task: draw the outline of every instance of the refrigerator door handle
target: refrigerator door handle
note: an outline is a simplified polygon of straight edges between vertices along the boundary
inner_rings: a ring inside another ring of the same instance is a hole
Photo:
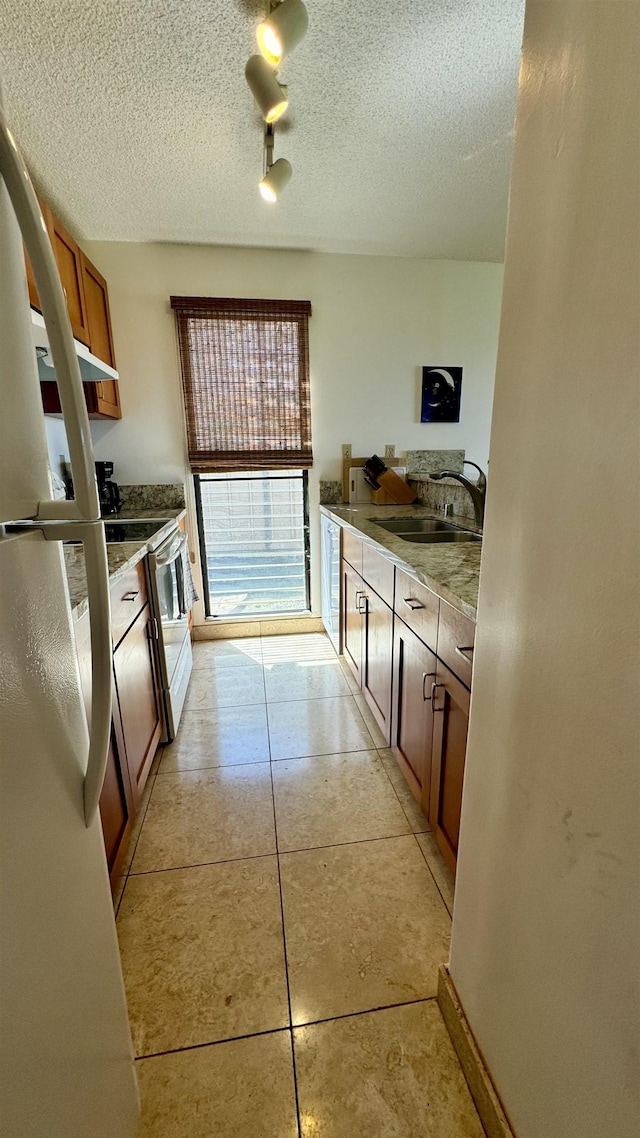
[[[111,614],[107,554],[103,522],[92,522],[59,523],[49,522],[40,526],[33,524],[24,527],[24,533],[37,528],[48,541],[80,540],[83,544],[89,609],[92,668],[92,692],[89,734],[89,750],[84,782],[84,815],[87,828],[91,825],[97,809],[105,776],[111,732],[113,690],[112,667]]]
[[[100,510],[88,417],[78,363],[62,285],[44,220],[25,164],[0,106],[0,175],[3,179],[19,225],[33,271],[51,348],[68,442],[74,483],[75,501],[55,500],[39,502],[37,520],[97,520],[100,516]]]
[[[92,694],[88,760],[84,783],[84,812],[86,827],[90,826],[97,810],[105,776],[111,731],[113,688],[110,599],[107,556],[104,529],[102,523],[90,523],[82,526],[84,547],[89,606],[92,663]]]

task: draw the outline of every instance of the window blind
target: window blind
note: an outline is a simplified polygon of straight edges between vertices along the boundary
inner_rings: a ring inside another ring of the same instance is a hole
[[[189,460],[193,473],[310,468],[312,463],[309,375],[308,322],[312,307],[308,301],[253,300],[224,298],[171,297],[171,305],[176,313],[187,428]]]

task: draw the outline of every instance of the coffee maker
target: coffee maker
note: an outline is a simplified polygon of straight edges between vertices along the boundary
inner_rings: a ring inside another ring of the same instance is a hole
[[[123,504],[117,483],[110,481],[114,465],[112,461],[98,461],[95,465],[101,512],[101,516],[117,514]]]

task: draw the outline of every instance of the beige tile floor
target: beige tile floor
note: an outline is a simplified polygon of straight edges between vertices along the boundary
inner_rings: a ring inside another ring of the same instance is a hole
[[[435,1001],[437,967],[447,959],[453,886],[430,832],[365,704],[325,635],[301,634],[194,644],[195,670],[178,738],[154,762],[117,894],[117,922],[143,1106],[139,1138],[481,1138],[483,1132]]]

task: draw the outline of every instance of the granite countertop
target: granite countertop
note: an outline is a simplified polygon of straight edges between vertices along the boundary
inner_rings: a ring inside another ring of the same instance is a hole
[[[182,518],[186,512],[184,508],[169,510],[140,510],[120,513],[106,517],[105,522],[116,522],[120,519],[139,520],[157,520],[167,522],[152,537],[145,540],[134,540],[126,542],[107,542],[107,558],[109,574],[109,583],[112,587],[121,576],[143,559],[150,551],[157,548],[167,538],[173,527],[169,523]],[[84,548],[81,544],[63,544],[66,572],[73,618],[77,620],[82,618],[88,610],[88,603]]]
[[[379,527],[371,519],[385,520],[406,517],[421,517],[445,520],[464,529],[482,532],[468,518],[451,516],[444,519],[442,514],[421,505],[399,506],[376,506],[372,504],[361,504],[357,506],[341,505],[321,505],[320,510],[363,538],[380,546],[391,561],[420,581],[459,611],[472,619],[476,620],[482,542],[424,544],[409,542]]]

